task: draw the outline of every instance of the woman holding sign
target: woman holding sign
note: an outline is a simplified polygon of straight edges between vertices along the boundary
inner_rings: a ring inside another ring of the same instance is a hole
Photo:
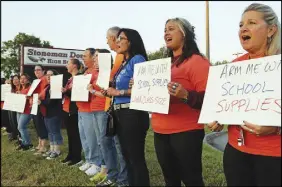
[[[176,18],[167,20],[164,33],[164,39],[169,52],[169,56],[172,57],[171,74],[171,81],[168,85],[168,91],[171,96],[170,101],[169,114],[164,114],[152,113],[152,125],[154,132],[154,140],[157,157],[163,172],[166,186],[181,186],[181,181],[187,186],[203,186],[202,171],[202,147],[204,135],[204,126],[199,124],[198,121],[206,87],[210,63],[200,52],[196,43],[195,38],[194,27],[186,20],[182,18]]]
[[[34,122],[37,133],[37,134],[39,138],[38,146],[36,148],[38,151],[34,154],[41,154],[45,152],[46,152],[46,144],[48,139],[48,135],[46,127],[44,121],[42,113],[45,113],[45,107],[39,104],[37,115],[33,115],[32,117]],[[39,84],[34,91],[33,94],[38,93],[39,100],[43,100],[45,97],[44,89],[48,84],[48,82],[45,75],[45,71],[43,66],[39,64],[34,66],[34,71],[36,78],[41,80]],[[32,105],[32,101],[33,99],[31,95],[30,101],[31,107]]]
[[[244,125],[230,125],[228,128],[228,134],[229,140],[224,152],[224,156],[223,160],[224,166],[224,171],[228,186],[281,186],[281,127],[261,126],[257,124],[252,124],[252,122],[243,121]],[[242,46],[248,53],[234,60],[234,62],[281,54],[281,24],[280,24],[277,16],[270,6],[254,3],[244,9],[239,26],[239,38]],[[207,125],[213,131],[221,131],[223,127],[217,122],[213,122]]]
[[[46,112],[44,116],[44,121],[47,129],[49,141],[50,143],[50,150],[44,154],[42,155],[48,158],[45,159],[49,160],[57,158],[61,153],[60,148],[63,142],[63,138],[61,134],[62,114],[62,100],[60,99],[51,99],[50,86],[50,77],[54,75],[58,75],[58,71],[52,69],[47,71],[46,76],[47,77],[48,85],[44,90],[45,97],[41,102],[42,105],[46,107]]]
[[[114,97],[113,104],[114,102],[114,114],[117,120],[117,134],[120,142],[122,153],[128,169],[128,178],[129,186],[149,186],[150,184],[149,176],[144,153],[146,133],[149,127],[149,115],[147,112],[129,109],[130,99],[131,92],[129,88],[129,80],[133,77],[135,64],[144,62],[148,60],[145,48],[141,37],[137,31],[132,29],[121,29],[118,33],[117,43],[118,45],[117,53],[124,55],[125,59],[122,65],[117,72],[114,78],[112,87],[107,90],[107,95]],[[102,186],[108,184],[100,184]]]
[[[82,163],[81,154],[82,149],[78,126],[78,109],[75,101],[71,101],[71,94],[73,79],[74,76],[79,75],[82,73],[80,72],[83,68],[83,64],[77,59],[70,59],[67,65],[67,69],[68,71],[72,76],[68,81],[65,86],[62,90],[63,96],[63,118],[67,133],[68,139],[68,153],[66,157],[62,162],[62,163],[66,163],[70,166],[74,165],[78,165]]]
[[[25,107],[24,112],[20,114],[18,114],[18,129],[21,135],[22,140],[21,145],[16,149],[19,150],[27,150],[33,147],[29,134],[27,127],[32,118],[32,115],[30,114],[31,110],[31,106],[28,100],[29,99],[27,99]],[[20,94],[27,94],[30,88],[30,76],[24,73],[20,76],[20,83],[22,87]]]

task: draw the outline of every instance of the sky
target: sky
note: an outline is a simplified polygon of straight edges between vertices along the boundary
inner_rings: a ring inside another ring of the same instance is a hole
[[[60,1],[36,1],[38,2],[18,1],[1,1],[1,42],[13,39],[20,31],[28,34],[32,34],[41,39],[49,41],[54,47],[74,49],[84,49],[89,47],[110,49],[106,43],[106,32],[109,27],[116,26],[130,28],[137,30],[143,39],[147,51],[153,52],[165,45],[164,38],[163,40],[165,23],[168,18],[181,17],[187,19],[195,28],[197,43],[202,53],[206,54],[206,24],[205,1],[196,2],[194,1],[173,1],[168,2],[146,1],[142,2],[138,1],[127,2],[117,1],[78,1],[74,2]],[[271,6],[278,16],[281,24],[281,1],[211,1],[209,4],[210,36],[210,60],[214,63],[218,61],[226,60],[230,61],[236,57],[234,53],[244,53],[239,41],[238,32],[241,15],[245,8],[253,2],[263,3]]]

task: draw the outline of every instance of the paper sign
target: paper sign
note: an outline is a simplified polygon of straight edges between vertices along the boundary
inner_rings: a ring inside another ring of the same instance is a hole
[[[33,80],[33,81],[29,90],[27,94],[27,96],[31,96],[34,91],[37,87],[41,81],[41,79],[37,79]]]
[[[1,101],[5,101],[5,96],[8,92],[8,94],[11,93],[11,85],[9,84],[2,84],[1,87]]]
[[[159,113],[168,114],[169,108],[170,96],[167,89],[167,85],[171,79],[171,58],[164,58],[166,59],[161,59],[135,64],[134,69],[134,84],[132,88],[131,101],[130,105],[130,109],[133,109],[154,112]]]
[[[63,75],[62,74],[60,75],[51,76],[50,79],[50,94],[51,92],[50,97],[52,99],[61,99],[62,97],[62,92],[61,92],[63,85],[62,86],[63,82]]]
[[[36,115],[37,115],[38,111],[38,94],[33,94],[33,101],[32,105],[31,114]]]
[[[100,87],[106,89],[109,87],[110,76],[111,70],[111,53],[99,53],[98,55],[99,71],[98,78],[96,84]]]
[[[86,75],[81,75],[75,76],[73,77],[73,81],[71,97],[71,101],[83,101],[87,102],[88,100],[89,95],[89,91],[87,90],[87,86],[90,82],[92,75],[93,74],[88,74]]]
[[[25,106],[26,102],[26,95],[22,94],[9,93],[5,95],[5,100],[3,108],[5,110],[15,111],[16,112],[23,113],[24,111]]]
[[[243,120],[257,125],[266,126],[281,126],[281,55],[275,55],[258,59],[254,59],[218,66],[214,66],[210,68],[208,81],[204,101],[199,119],[199,123],[209,123],[215,120],[222,124],[237,125],[243,124]]]

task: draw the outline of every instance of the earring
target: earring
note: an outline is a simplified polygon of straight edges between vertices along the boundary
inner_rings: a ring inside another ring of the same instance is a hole
[[[268,37],[267,39],[267,43],[270,44],[272,40],[272,37]]]

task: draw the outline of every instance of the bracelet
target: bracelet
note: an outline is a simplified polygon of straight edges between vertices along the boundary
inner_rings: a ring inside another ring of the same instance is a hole
[[[189,91],[185,90],[187,91],[187,97],[186,98],[182,98],[180,99],[184,104],[188,104]]]

